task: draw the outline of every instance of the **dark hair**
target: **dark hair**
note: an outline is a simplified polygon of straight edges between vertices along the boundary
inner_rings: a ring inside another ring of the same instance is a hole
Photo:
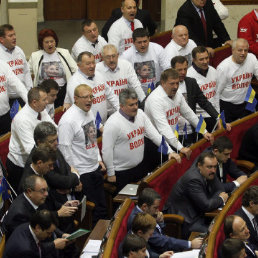
[[[51,135],[55,135],[57,134],[57,130],[56,127],[50,122],[44,121],[42,122],[41,122],[35,127],[34,132],[34,140],[37,145],[40,141],[40,143],[44,143],[47,137]]]
[[[202,53],[207,52],[209,54],[207,49],[205,48],[207,47],[202,46],[199,46],[195,47],[192,51],[192,55],[193,59],[195,59],[197,54],[198,53]]]
[[[213,159],[211,158],[216,158],[215,154],[213,152],[209,151],[207,152],[205,152],[201,153],[197,160],[196,165],[197,166],[199,165],[197,164],[203,165],[204,163],[204,159],[207,157]]]
[[[30,226],[35,229],[36,225],[39,225],[42,230],[46,230],[51,227],[52,223],[53,224],[56,226],[58,226],[58,220],[55,214],[52,212],[48,210],[39,210],[41,211],[36,211],[32,216],[30,220]]]
[[[147,213],[137,213],[132,222],[132,231],[134,234],[138,234],[137,233],[140,229],[144,235],[148,230],[155,229],[156,225],[156,221],[154,217]]]
[[[45,146],[40,147],[42,146],[35,148],[34,148],[32,152],[32,161],[35,165],[40,160],[45,163],[45,162],[50,161],[48,160],[55,161],[56,159],[56,152],[52,150],[49,147]]]
[[[139,195],[138,200],[138,204],[140,208],[144,203],[146,203],[148,207],[152,205],[153,205],[154,201],[158,199],[159,201],[161,198],[161,197],[154,189],[150,188],[145,188]]]
[[[233,146],[232,142],[229,138],[225,136],[223,136],[216,138],[216,139],[213,144],[212,147],[213,151],[214,149],[218,149],[219,152],[223,152],[225,149],[232,150]]]
[[[168,78],[176,79],[179,78],[179,74],[178,73],[175,69],[171,68],[169,68],[162,72],[160,79],[160,81],[164,83],[165,82],[167,82]]]
[[[95,23],[96,24],[94,20],[90,19],[85,19],[87,20],[83,20],[81,24],[81,28],[82,32],[84,32],[84,28],[85,26],[89,26],[93,23]]]
[[[143,248],[147,247],[146,246],[146,241],[142,238],[136,235],[128,233],[125,238],[123,243],[122,250],[123,256],[129,256],[129,254],[132,250],[132,252],[137,252]]]
[[[13,26],[9,24],[4,24],[0,26],[0,37],[5,37],[5,35],[6,31],[10,31],[14,30]]]
[[[23,189],[25,193],[26,191],[27,193],[28,189],[30,189],[34,190],[35,188],[36,182],[37,180],[41,180],[45,181],[46,180],[42,177],[35,174],[36,175],[31,175],[25,178],[23,185]]]
[[[39,88],[43,88],[46,92],[47,93],[48,93],[52,90],[51,89],[57,90],[55,91],[59,91],[59,87],[57,82],[55,80],[51,79],[46,79],[48,80],[44,80],[40,85]]]
[[[149,37],[149,32],[143,28],[138,28],[134,30],[132,34],[133,41],[137,41],[135,40],[139,37]]]
[[[174,68],[175,68],[176,64],[177,63],[182,64],[186,62],[188,66],[188,59],[187,61],[186,57],[182,56],[176,56],[172,58],[171,61],[171,67]]]
[[[120,92],[119,97],[119,103],[123,105],[125,105],[127,100],[130,99],[138,99],[138,97],[136,91],[132,88],[127,88]]]
[[[241,250],[245,249],[245,246],[243,241],[239,239],[227,239],[223,242],[222,247],[222,258],[239,258],[239,254],[241,251]]]
[[[34,87],[30,89],[28,93],[28,102],[29,104],[32,103],[33,100],[40,100],[40,92],[44,92],[46,93],[45,89],[38,87]]]
[[[231,215],[227,217],[226,218],[224,222],[224,230],[225,238],[229,238],[232,236],[230,236],[233,232],[233,224],[234,220],[236,217],[236,215]]]
[[[43,29],[39,32],[38,37],[38,47],[39,49],[43,49],[43,42],[44,38],[49,37],[50,37],[50,36],[54,38],[56,45],[57,48],[59,40],[54,30],[50,29]]]
[[[77,59],[77,63],[81,62],[84,55],[88,55],[86,56],[90,57],[94,56],[91,52],[87,51],[83,51],[85,52],[81,52],[78,56]]]
[[[242,200],[242,205],[245,207],[249,207],[251,201],[255,202],[254,203],[254,204],[258,204],[258,186],[256,185],[249,187],[245,192],[243,195]]]

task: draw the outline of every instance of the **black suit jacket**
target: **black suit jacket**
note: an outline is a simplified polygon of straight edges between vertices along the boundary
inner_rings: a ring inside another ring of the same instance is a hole
[[[164,212],[167,213],[178,214],[184,217],[186,223],[192,223],[196,221],[199,217],[204,216],[205,212],[211,211],[220,207],[223,205],[223,201],[221,197],[219,197],[219,193],[224,192],[224,187],[219,181],[216,175],[213,180],[207,181],[205,179],[200,173],[197,167],[194,165],[181,177],[173,187],[169,197],[164,207]]]
[[[6,258],[19,258],[23,257],[30,258],[40,258],[39,248],[38,247],[29,229],[29,223],[24,223],[16,228],[8,240],[6,244],[4,253],[3,257]]]
[[[153,20],[150,15],[149,11],[137,8],[137,13],[135,18],[141,21],[142,24],[145,29],[147,28],[149,32],[150,36],[151,36],[154,34],[157,27],[157,25]],[[103,27],[102,30],[102,35],[108,42],[108,39],[107,34],[112,24],[122,16],[121,8],[117,8],[112,10],[111,16],[107,21]]]
[[[248,240],[249,244],[253,246],[255,250],[258,250],[258,236],[256,231],[255,231],[253,226],[250,220],[246,214],[241,207],[240,209],[235,212],[236,213],[234,214],[239,216],[245,221],[250,233],[250,238]],[[258,216],[255,216],[255,218],[258,225]]]
[[[178,25],[184,25],[188,28],[189,32],[189,37],[199,46],[201,45],[215,48],[221,46],[225,41],[230,40],[230,38],[216,10],[215,9],[211,0],[207,0],[207,2],[203,9],[204,11],[207,27],[207,41],[206,43],[204,31],[201,19],[195,8],[192,3],[191,0],[187,0],[179,9],[177,15],[175,26]],[[213,40],[213,30],[217,34],[218,38],[217,40]]]

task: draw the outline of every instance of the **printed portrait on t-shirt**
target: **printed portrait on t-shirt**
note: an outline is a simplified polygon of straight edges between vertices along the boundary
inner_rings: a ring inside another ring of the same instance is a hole
[[[97,132],[95,124],[92,120],[91,122],[87,123],[86,125],[82,126],[85,136],[85,140],[86,148],[96,147],[95,146],[95,145],[97,138]]]
[[[190,67],[192,64],[192,54],[190,53],[186,55],[183,56],[187,59],[188,63],[188,67]]]
[[[56,80],[60,78],[63,78],[64,76],[63,65],[62,67],[61,62],[56,62],[56,61],[54,62],[43,62],[41,68],[41,78],[44,80],[48,79],[52,79]]]
[[[134,68],[139,79],[141,83],[156,81],[156,77],[155,64],[153,60],[151,61],[149,61],[134,63]]]

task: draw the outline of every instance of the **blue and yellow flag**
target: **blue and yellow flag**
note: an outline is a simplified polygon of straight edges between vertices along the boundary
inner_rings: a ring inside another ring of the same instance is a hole
[[[223,128],[226,129],[226,124],[224,110],[221,112],[222,113],[218,115],[218,118],[221,120],[218,122],[222,123]]]
[[[99,130],[101,122],[102,122],[102,119],[100,115],[99,111],[97,111],[95,123],[98,130]]]
[[[10,109],[10,116],[12,120],[21,108],[20,104],[17,99],[16,99],[13,104],[11,108]]]
[[[256,93],[255,92],[251,86],[252,85],[249,85],[245,99],[246,102],[253,103],[255,96]]]
[[[195,132],[197,132],[203,134],[204,134],[204,132],[206,128],[206,123],[204,119],[200,113],[200,116],[199,121],[195,130]]]
[[[183,130],[184,134],[184,138],[187,139],[188,135],[187,137],[187,123],[185,123]]]
[[[148,88],[147,93],[150,94],[155,88],[153,81],[152,83],[148,84]]]
[[[165,141],[164,135],[163,137],[162,135],[162,140],[160,145],[158,149],[158,152],[160,152],[164,154],[165,155],[167,155],[168,149],[168,147]]]
[[[9,186],[4,176],[1,180],[0,185],[0,204],[3,200],[4,201],[10,198],[10,196],[8,192],[9,188]]]
[[[247,110],[252,111],[250,112],[255,112],[256,110],[257,100],[255,97],[252,103],[250,103],[248,102],[245,108]]]
[[[179,126],[177,122],[174,133],[177,139],[179,138]]]

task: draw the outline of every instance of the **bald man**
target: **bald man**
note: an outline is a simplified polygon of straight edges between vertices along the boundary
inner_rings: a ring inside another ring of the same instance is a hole
[[[192,57],[191,53],[192,51],[196,46],[195,42],[193,40],[189,39],[189,35],[188,30],[184,25],[178,25],[173,28],[171,37],[172,39],[170,43],[165,47],[165,54],[168,59],[169,63],[173,57],[178,56],[185,56],[188,62],[188,67],[190,67],[192,63]]]

